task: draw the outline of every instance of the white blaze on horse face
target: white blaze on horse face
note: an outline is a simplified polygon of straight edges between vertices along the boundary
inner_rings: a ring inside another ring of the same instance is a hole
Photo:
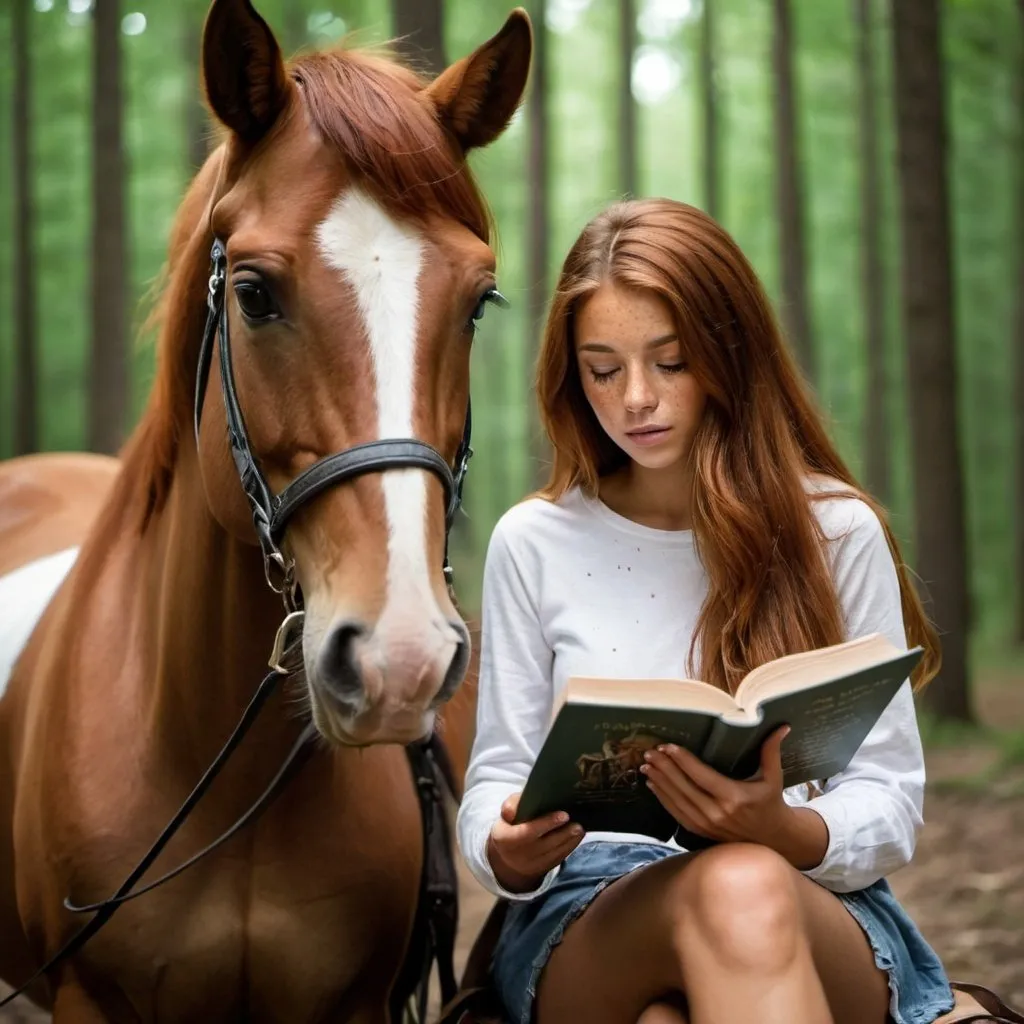
[[[415,438],[413,419],[419,292],[424,243],[417,231],[394,220],[378,203],[359,189],[351,189],[341,196],[317,230],[318,243],[327,263],[342,272],[353,289],[365,324],[375,374],[379,438]],[[401,632],[409,628],[408,616],[422,623],[425,611],[430,619],[434,643],[439,637],[436,625],[444,621],[431,590],[426,554],[426,470],[390,470],[381,474],[389,530],[387,602],[377,629],[387,635],[390,626]],[[450,628],[440,631],[447,643],[456,640]]]

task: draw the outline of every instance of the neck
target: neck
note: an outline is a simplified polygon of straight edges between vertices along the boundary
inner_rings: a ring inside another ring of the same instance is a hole
[[[648,469],[631,460],[624,468],[601,481],[600,497],[614,511],[642,525],[665,530],[685,530],[692,528],[691,505],[693,474],[689,463],[682,467],[678,464],[660,469]]]
[[[183,444],[166,505],[148,526],[142,543],[148,548],[148,578],[150,644],[147,650],[148,677],[155,681],[148,712],[151,731],[176,760],[180,759],[190,772],[203,769],[226,739],[269,668],[267,663],[277,627],[285,614],[280,598],[266,585],[259,548],[235,540],[213,518],[207,506],[194,449]],[[245,744],[265,758],[290,743],[298,729],[294,706],[288,708],[282,699],[294,697],[294,690],[276,695],[268,703],[252,731],[260,736]]]

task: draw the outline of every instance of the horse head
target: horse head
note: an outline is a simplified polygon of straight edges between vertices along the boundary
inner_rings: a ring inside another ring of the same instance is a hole
[[[204,173],[218,175],[207,209],[206,233],[224,246],[223,308],[220,323],[252,457],[271,492],[278,495],[320,459],[386,439],[413,439],[433,448],[454,471],[467,419],[471,341],[486,303],[497,296],[487,210],[465,163],[468,151],[491,143],[507,126],[526,88],[532,41],[529,19],[517,9],[493,38],[429,82],[389,58],[344,49],[308,55],[286,65],[272,31],[247,0],[214,0],[204,28],[202,67],[208,105],[228,134]],[[433,711],[460,684],[469,658],[469,638],[442,573],[450,508],[443,473],[405,464],[399,468],[375,467],[320,491],[294,511],[280,540],[305,611],[302,651],[314,721],[325,738],[340,743],[410,742],[431,729]],[[200,390],[197,437],[201,477],[212,516],[234,537],[252,542],[253,521],[226,438],[230,419],[221,389]]]

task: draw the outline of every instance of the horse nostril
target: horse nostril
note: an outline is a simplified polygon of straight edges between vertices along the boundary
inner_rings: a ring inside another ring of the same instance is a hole
[[[335,626],[324,641],[319,658],[320,675],[336,700],[354,711],[358,709],[363,696],[363,684],[355,653],[355,641],[366,632],[366,627],[357,622],[344,622]]]
[[[436,705],[442,703],[450,698],[461,683],[467,671],[471,650],[471,644],[467,628],[463,622],[451,619],[450,624],[457,633],[459,637],[452,659],[447,670],[441,687],[435,700]]]

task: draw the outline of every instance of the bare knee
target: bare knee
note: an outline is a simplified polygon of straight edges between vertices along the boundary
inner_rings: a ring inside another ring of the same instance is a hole
[[[742,969],[772,970],[788,965],[795,953],[803,928],[794,869],[780,856],[766,847],[742,842],[715,847],[696,856],[679,877],[674,905],[675,931],[685,965],[696,949],[713,956],[721,966]]]
[[[681,1006],[673,1002],[667,1002],[659,1001],[648,1006],[638,1019],[637,1024],[688,1024],[688,1019]]]

